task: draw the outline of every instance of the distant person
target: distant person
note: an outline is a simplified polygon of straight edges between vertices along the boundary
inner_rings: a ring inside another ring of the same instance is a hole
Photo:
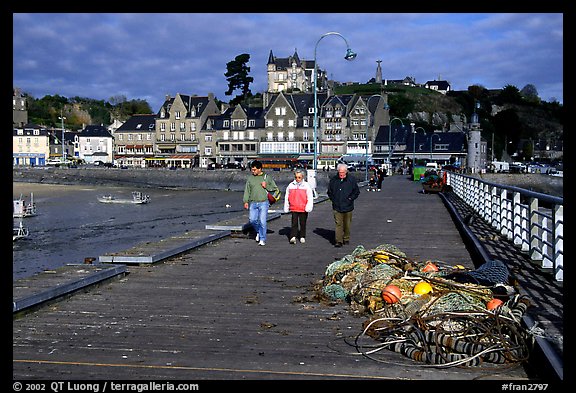
[[[265,246],[267,237],[267,218],[269,206],[269,202],[267,197],[268,191],[274,193],[278,188],[273,178],[262,171],[262,161],[255,160],[250,164],[251,172],[247,179],[243,196],[244,209],[249,209],[249,221],[256,232],[256,240],[260,246]]]
[[[377,183],[375,177],[373,176],[371,176],[368,184],[367,191],[376,191],[376,187]]]
[[[376,172],[377,178],[377,191],[380,192],[382,187],[382,185],[384,178],[386,175],[386,170],[381,167],[379,168],[378,168]]]
[[[300,243],[305,243],[306,235],[306,227],[308,215],[313,209],[313,201],[314,197],[312,188],[304,178],[304,170],[298,167],[294,172],[294,180],[287,186],[284,201],[284,210],[286,213],[291,212],[291,225],[290,238],[289,243],[296,244],[298,236]]]
[[[349,244],[352,215],[354,208],[354,201],[360,194],[359,188],[356,181],[352,176],[348,176],[348,168],[346,164],[342,163],[337,165],[337,174],[330,179],[327,193],[332,203],[333,212],[335,223],[335,247],[341,247],[345,244]]]

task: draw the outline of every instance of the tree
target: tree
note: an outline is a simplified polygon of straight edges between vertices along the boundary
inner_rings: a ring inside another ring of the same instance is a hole
[[[246,53],[236,56],[234,60],[227,63],[227,71],[224,75],[226,76],[228,83],[228,89],[225,93],[225,95],[231,95],[234,90],[241,89],[242,93],[241,95],[237,95],[234,99],[230,101],[230,105],[236,105],[252,95],[249,86],[253,81],[253,77],[247,76],[251,69],[247,65],[250,59],[250,55]]]

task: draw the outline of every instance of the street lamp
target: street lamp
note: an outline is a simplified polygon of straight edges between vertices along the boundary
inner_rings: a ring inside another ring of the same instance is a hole
[[[432,148],[433,146],[432,145],[433,139],[436,135],[439,139],[437,140],[441,141],[441,137],[440,136],[436,134],[432,134],[431,136],[430,145],[430,161],[432,161]]]
[[[414,128],[415,124],[416,123],[410,123],[411,128],[412,126],[413,140],[413,150],[412,167],[412,171],[414,171],[415,161],[415,140],[416,134],[418,129],[422,129],[425,134],[426,130],[422,127],[418,127]]]
[[[391,119],[389,123],[389,135],[388,162],[391,163],[391,150],[392,152],[391,143],[391,137],[392,123],[395,119],[396,120],[400,121],[402,125],[402,129],[404,129],[404,125],[402,120],[399,118],[395,117]]]
[[[61,116],[58,118],[61,120],[62,128],[62,162],[64,165],[65,161],[65,150],[64,131],[64,120],[67,118],[63,116],[62,109],[61,111]]]
[[[365,168],[365,181],[368,181],[368,157],[369,153],[368,144],[368,137],[370,118],[369,102],[371,98],[377,97],[384,98],[379,94],[374,94],[368,98],[366,103],[367,111],[366,132],[365,139],[366,143],[366,147]],[[375,115],[376,113],[377,108],[376,106]]]
[[[317,48],[320,41],[325,37],[331,35],[336,35],[341,37],[346,43],[347,49],[344,59],[351,61],[356,58],[357,54],[351,50],[347,41],[340,33],[336,32],[327,32],[320,37],[316,43],[314,51],[314,73],[313,77],[314,99],[314,156],[313,168],[316,172],[317,166],[317,146],[318,142],[317,135],[318,111],[317,92],[317,81],[318,77],[317,74],[318,70],[317,63]],[[314,180],[315,178],[315,173],[314,174]]]

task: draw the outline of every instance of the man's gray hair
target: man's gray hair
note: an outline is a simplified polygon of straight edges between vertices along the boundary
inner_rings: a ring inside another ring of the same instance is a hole
[[[341,168],[346,170],[347,171],[348,171],[348,167],[347,164],[343,163],[339,163],[337,166],[337,170],[338,172]]]

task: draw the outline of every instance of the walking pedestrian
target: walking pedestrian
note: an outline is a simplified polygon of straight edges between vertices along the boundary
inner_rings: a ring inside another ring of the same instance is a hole
[[[346,164],[341,163],[337,165],[337,174],[330,179],[327,193],[332,203],[333,212],[335,223],[335,247],[341,247],[345,244],[348,244],[350,240],[350,232],[355,199],[359,196],[360,191],[356,181],[353,177],[348,175],[348,168]]]
[[[381,167],[377,169],[377,191],[380,192],[381,190],[383,181],[386,174],[386,169],[385,169]]]
[[[250,164],[251,172],[247,179],[243,196],[244,208],[249,210],[249,221],[256,232],[256,240],[260,246],[265,246],[267,238],[267,218],[269,206],[268,196],[268,191],[275,194],[278,188],[273,178],[263,171],[261,161],[255,160]]]
[[[289,243],[296,244],[298,236],[301,243],[305,243],[306,235],[306,227],[308,215],[313,209],[313,201],[314,197],[312,188],[304,178],[304,170],[298,167],[294,172],[294,180],[287,186],[284,201],[284,210],[286,213],[291,212],[291,225],[290,238]]]

